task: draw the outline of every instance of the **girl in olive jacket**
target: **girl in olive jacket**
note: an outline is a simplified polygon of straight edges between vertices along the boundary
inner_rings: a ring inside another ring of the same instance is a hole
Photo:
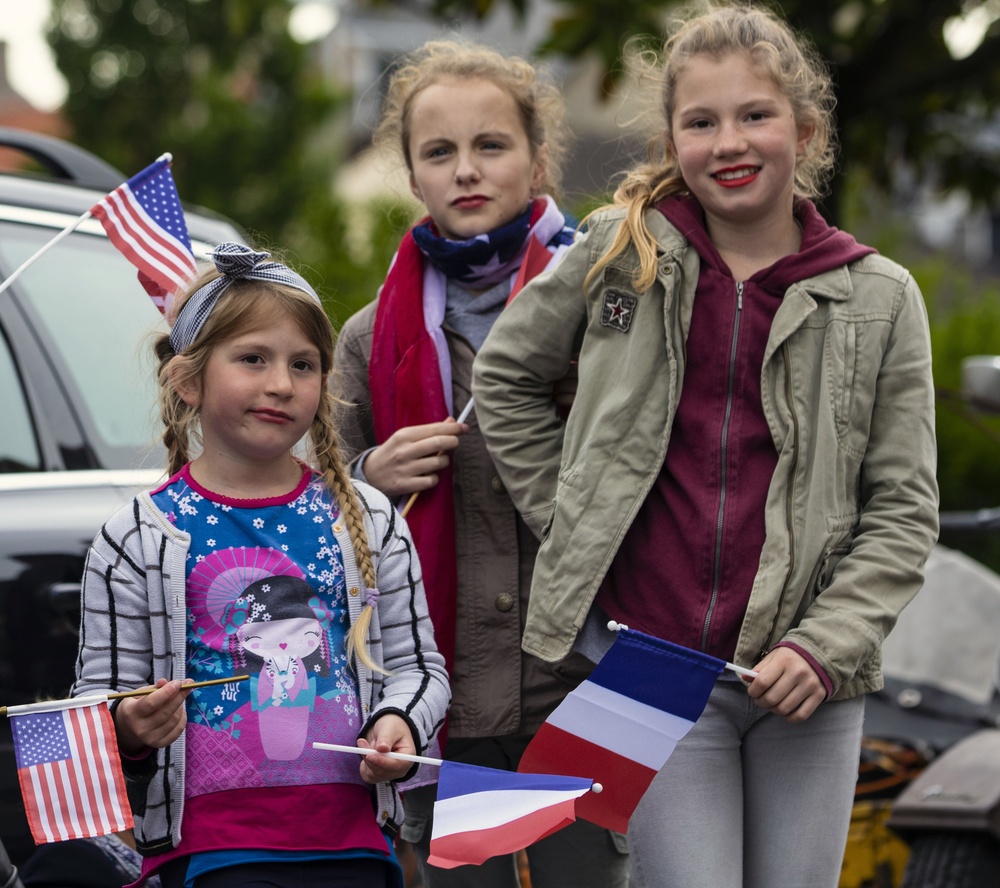
[[[525,519],[540,537],[523,648],[550,661],[575,648],[599,656],[612,639],[598,627],[611,619],[757,671],[751,683],[727,675],[717,683],[704,714],[657,775],[631,820],[628,835],[636,885],[836,886],[856,780],[864,693],[881,685],[880,646],[898,614],[922,584],[923,565],[937,534],[933,392],[927,317],[919,290],[907,271],[825,223],[811,202],[831,167],[831,84],[825,71],[777,15],[735,4],[689,16],[667,43],[662,77],[666,128],[661,161],[632,170],[616,193],[617,209],[599,213],[559,266],[533,281],[497,322],[475,361],[473,388],[480,425],[501,477]],[[551,390],[578,352],[579,386],[566,423],[551,406]]]

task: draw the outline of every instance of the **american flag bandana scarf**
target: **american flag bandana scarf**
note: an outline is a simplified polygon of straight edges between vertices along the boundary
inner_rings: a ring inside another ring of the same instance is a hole
[[[440,236],[435,232],[433,222],[429,219],[417,224],[412,231],[413,238],[421,252],[445,277],[474,289],[485,289],[493,286],[516,271],[523,259],[532,225],[542,215],[533,201],[519,217],[494,230],[467,240],[455,241]],[[551,247],[572,244],[573,232],[567,227],[561,227],[545,245]]]

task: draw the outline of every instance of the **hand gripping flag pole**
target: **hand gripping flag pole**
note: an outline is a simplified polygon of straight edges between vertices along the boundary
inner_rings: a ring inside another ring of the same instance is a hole
[[[407,500],[400,512],[401,517],[405,518],[419,495],[420,491],[414,491]],[[457,423],[463,423],[468,417],[474,405],[474,399],[470,398],[456,420]],[[439,452],[439,456],[442,454]]]
[[[131,691],[84,696],[68,699],[0,707],[0,712],[10,718],[18,775],[26,816],[36,844],[99,836],[131,828],[133,824],[112,717],[107,702],[112,699],[150,694],[157,688],[147,687]],[[248,675],[185,684],[187,688],[248,680]]]

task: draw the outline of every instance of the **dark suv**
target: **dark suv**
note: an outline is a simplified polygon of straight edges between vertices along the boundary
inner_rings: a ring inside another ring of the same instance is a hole
[[[137,279],[137,271],[110,242],[99,222],[90,218],[27,269],[0,297],[0,706],[66,696],[74,675],[82,566],[87,549],[103,522],[139,488],[151,486],[162,475],[163,453],[155,443],[149,335],[164,323]],[[128,177],[92,155],[62,141],[0,127],[0,147],[15,148],[34,159],[45,174],[13,174],[0,171],[0,281]],[[0,718],[0,838],[17,865],[34,849],[24,816],[7,718]],[[220,241],[243,239],[229,220],[187,208],[185,213],[195,255],[203,257]]]

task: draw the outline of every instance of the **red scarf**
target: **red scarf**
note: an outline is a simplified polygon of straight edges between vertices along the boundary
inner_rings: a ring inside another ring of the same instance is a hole
[[[369,377],[376,441],[380,444],[399,428],[442,421],[449,415],[449,400],[445,395],[438,352],[425,323],[423,286],[426,260],[409,231],[404,237],[381,290],[375,317]],[[439,474],[438,485],[419,493],[406,518],[418,553],[436,642],[451,674],[455,648],[455,618],[457,607],[457,568],[453,490],[453,469],[451,464]],[[563,225],[561,213],[552,232],[552,199],[536,200],[528,249],[511,291],[511,299],[527,280],[542,270],[559,250],[544,245]],[[545,214],[544,233],[534,227]]]
[[[435,344],[425,328],[422,294],[424,267],[424,258],[409,232],[404,237],[379,296],[369,368],[369,383],[377,443],[382,444],[399,428],[442,421],[449,412],[443,388]],[[419,557],[435,638],[450,674],[455,648],[455,621],[457,590],[454,507],[452,493],[453,469],[450,464],[439,473],[439,484],[419,494],[406,517]]]

